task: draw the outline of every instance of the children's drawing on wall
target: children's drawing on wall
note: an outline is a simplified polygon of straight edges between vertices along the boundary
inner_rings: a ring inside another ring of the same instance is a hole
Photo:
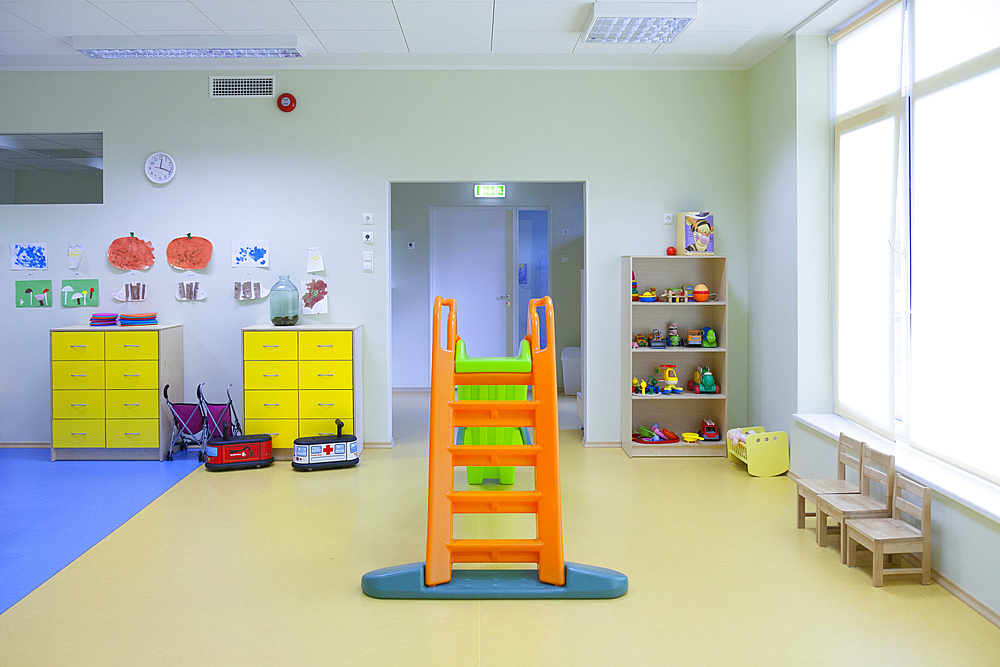
[[[67,254],[69,261],[69,269],[78,269],[83,255],[83,246],[79,244],[71,244],[68,249]]]
[[[122,288],[112,296],[116,301],[125,302],[137,302],[146,300],[146,284],[141,282],[129,282],[124,284]]]
[[[43,243],[11,243],[11,270],[43,270],[48,268],[47,263],[47,244]]]
[[[252,241],[242,240],[232,241],[232,267],[245,267],[249,266],[258,267],[269,267],[269,258],[268,241],[264,240]]]
[[[303,308],[303,314],[324,314],[328,312],[328,287],[326,282],[320,278],[314,278],[307,280],[301,280],[301,288]]]
[[[204,300],[207,295],[200,285],[200,281],[196,280],[185,280],[179,282],[175,291],[175,299],[182,301],[189,301]]]
[[[306,273],[315,273],[324,271],[324,266],[323,259],[321,254],[320,247],[307,247],[307,262]]]
[[[212,258],[213,244],[206,238],[194,236],[189,232],[186,236],[173,239],[168,245],[166,251],[167,262],[173,267],[182,270],[191,270],[204,269]]]
[[[250,300],[255,300],[265,298],[269,295],[270,288],[264,287],[259,281],[245,280],[245,281],[235,281],[234,298],[239,301]]]
[[[131,231],[129,236],[116,238],[108,247],[108,261],[115,267],[122,270],[142,270],[152,267],[155,261],[153,245],[149,242],[136,237]]]
[[[710,212],[686,212],[678,215],[680,222],[677,229],[678,241],[678,247],[683,249],[683,254],[692,255],[714,255],[714,214]]]
[[[52,307],[52,284],[51,280],[28,280],[26,281],[15,281],[15,308]]]
[[[85,307],[83,306],[96,307],[99,303],[99,283],[98,279],[70,279],[62,281],[62,307]]]

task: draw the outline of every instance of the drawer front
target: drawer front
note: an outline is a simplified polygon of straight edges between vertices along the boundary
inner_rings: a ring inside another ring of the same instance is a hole
[[[299,392],[292,390],[277,390],[273,391],[244,391],[244,412],[246,419],[294,419],[298,418]]]
[[[159,419],[108,419],[106,423],[106,447],[111,448],[157,448],[159,444]]]
[[[105,332],[51,332],[51,356],[52,360],[68,361],[73,360],[104,360]]]
[[[283,389],[296,389],[298,385],[298,361],[244,361],[244,390]]]
[[[158,386],[158,365],[157,361],[141,360],[135,361],[106,361],[106,389],[151,389],[156,390]]]
[[[299,421],[300,437],[307,437],[325,435],[337,435],[338,428],[334,419],[303,419]],[[341,419],[344,425],[341,431],[342,435],[353,434],[353,419]]]
[[[351,361],[301,361],[298,366],[299,374],[299,380],[298,385],[300,389],[352,389],[353,370]]]
[[[247,331],[243,333],[243,355],[245,360],[297,360],[298,348],[297,350],[298,340],[295,331],[269,331],[265,332]]]
[[[94,448],[105,448],[105,421],[101,419],[84,419],[82,420],[52,420],[52,446],[59,448],[75,447]]]
[[[105,392],[101,390],[57,390],[52,392],[52,413],[53,419],[105,419]]]
[[[298,344],[299,348],[299,360],[352,360],[352,331],[300,331]]]
[[[269,434],[272,439],[272,448],[293,448],[295,439],[299,437],[298,432],[298,420],[290,419],[272,419],[268,420],[254,419],[247,419],[244,428],[245,433],[253,435],[258,434]]]
[[[158,358],[158,331],[107,331],[105,335],[105,358],[111,360],[154,360]]]
[[[142,390],[107,390],[106,395],[106,418],[111,419],[157,419],[159,415],[159,392],[155,389],[144,389]]]
[[[52,386],[53,390],[70,389],[104,389],[105,377],[105,361],[52,361]]]
[[[353,390],[301,390],[299,394],[299,419],[353,419]]]

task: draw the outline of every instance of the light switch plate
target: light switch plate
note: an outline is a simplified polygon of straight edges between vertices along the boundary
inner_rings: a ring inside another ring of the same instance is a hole
[[[362,251],[362,258],[363,272],[374,272],[373,263],[373,251]]]

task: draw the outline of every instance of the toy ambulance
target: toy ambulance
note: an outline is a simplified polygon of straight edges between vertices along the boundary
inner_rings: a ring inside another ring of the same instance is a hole
[[[342,420],[336,419],[338,430],[337,436],[325,435],[299,438],[294,441],[293,451],[292,468],[299,471],[308,471],[332,468],[338,468],[354,466],[359,462],[358,442],[356,436],[342,434],[344,424]]]

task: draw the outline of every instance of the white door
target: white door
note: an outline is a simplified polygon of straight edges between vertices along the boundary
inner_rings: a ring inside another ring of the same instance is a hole
[[[465,342],[468,354],[478,357],[510,356],[514,318],[510,300],[512,292],[512,210],[497,208],[453,208],[431,207],[429,218],[429,249],[431,313],[435,296],[455,299],[458,318],[458,333]]]

